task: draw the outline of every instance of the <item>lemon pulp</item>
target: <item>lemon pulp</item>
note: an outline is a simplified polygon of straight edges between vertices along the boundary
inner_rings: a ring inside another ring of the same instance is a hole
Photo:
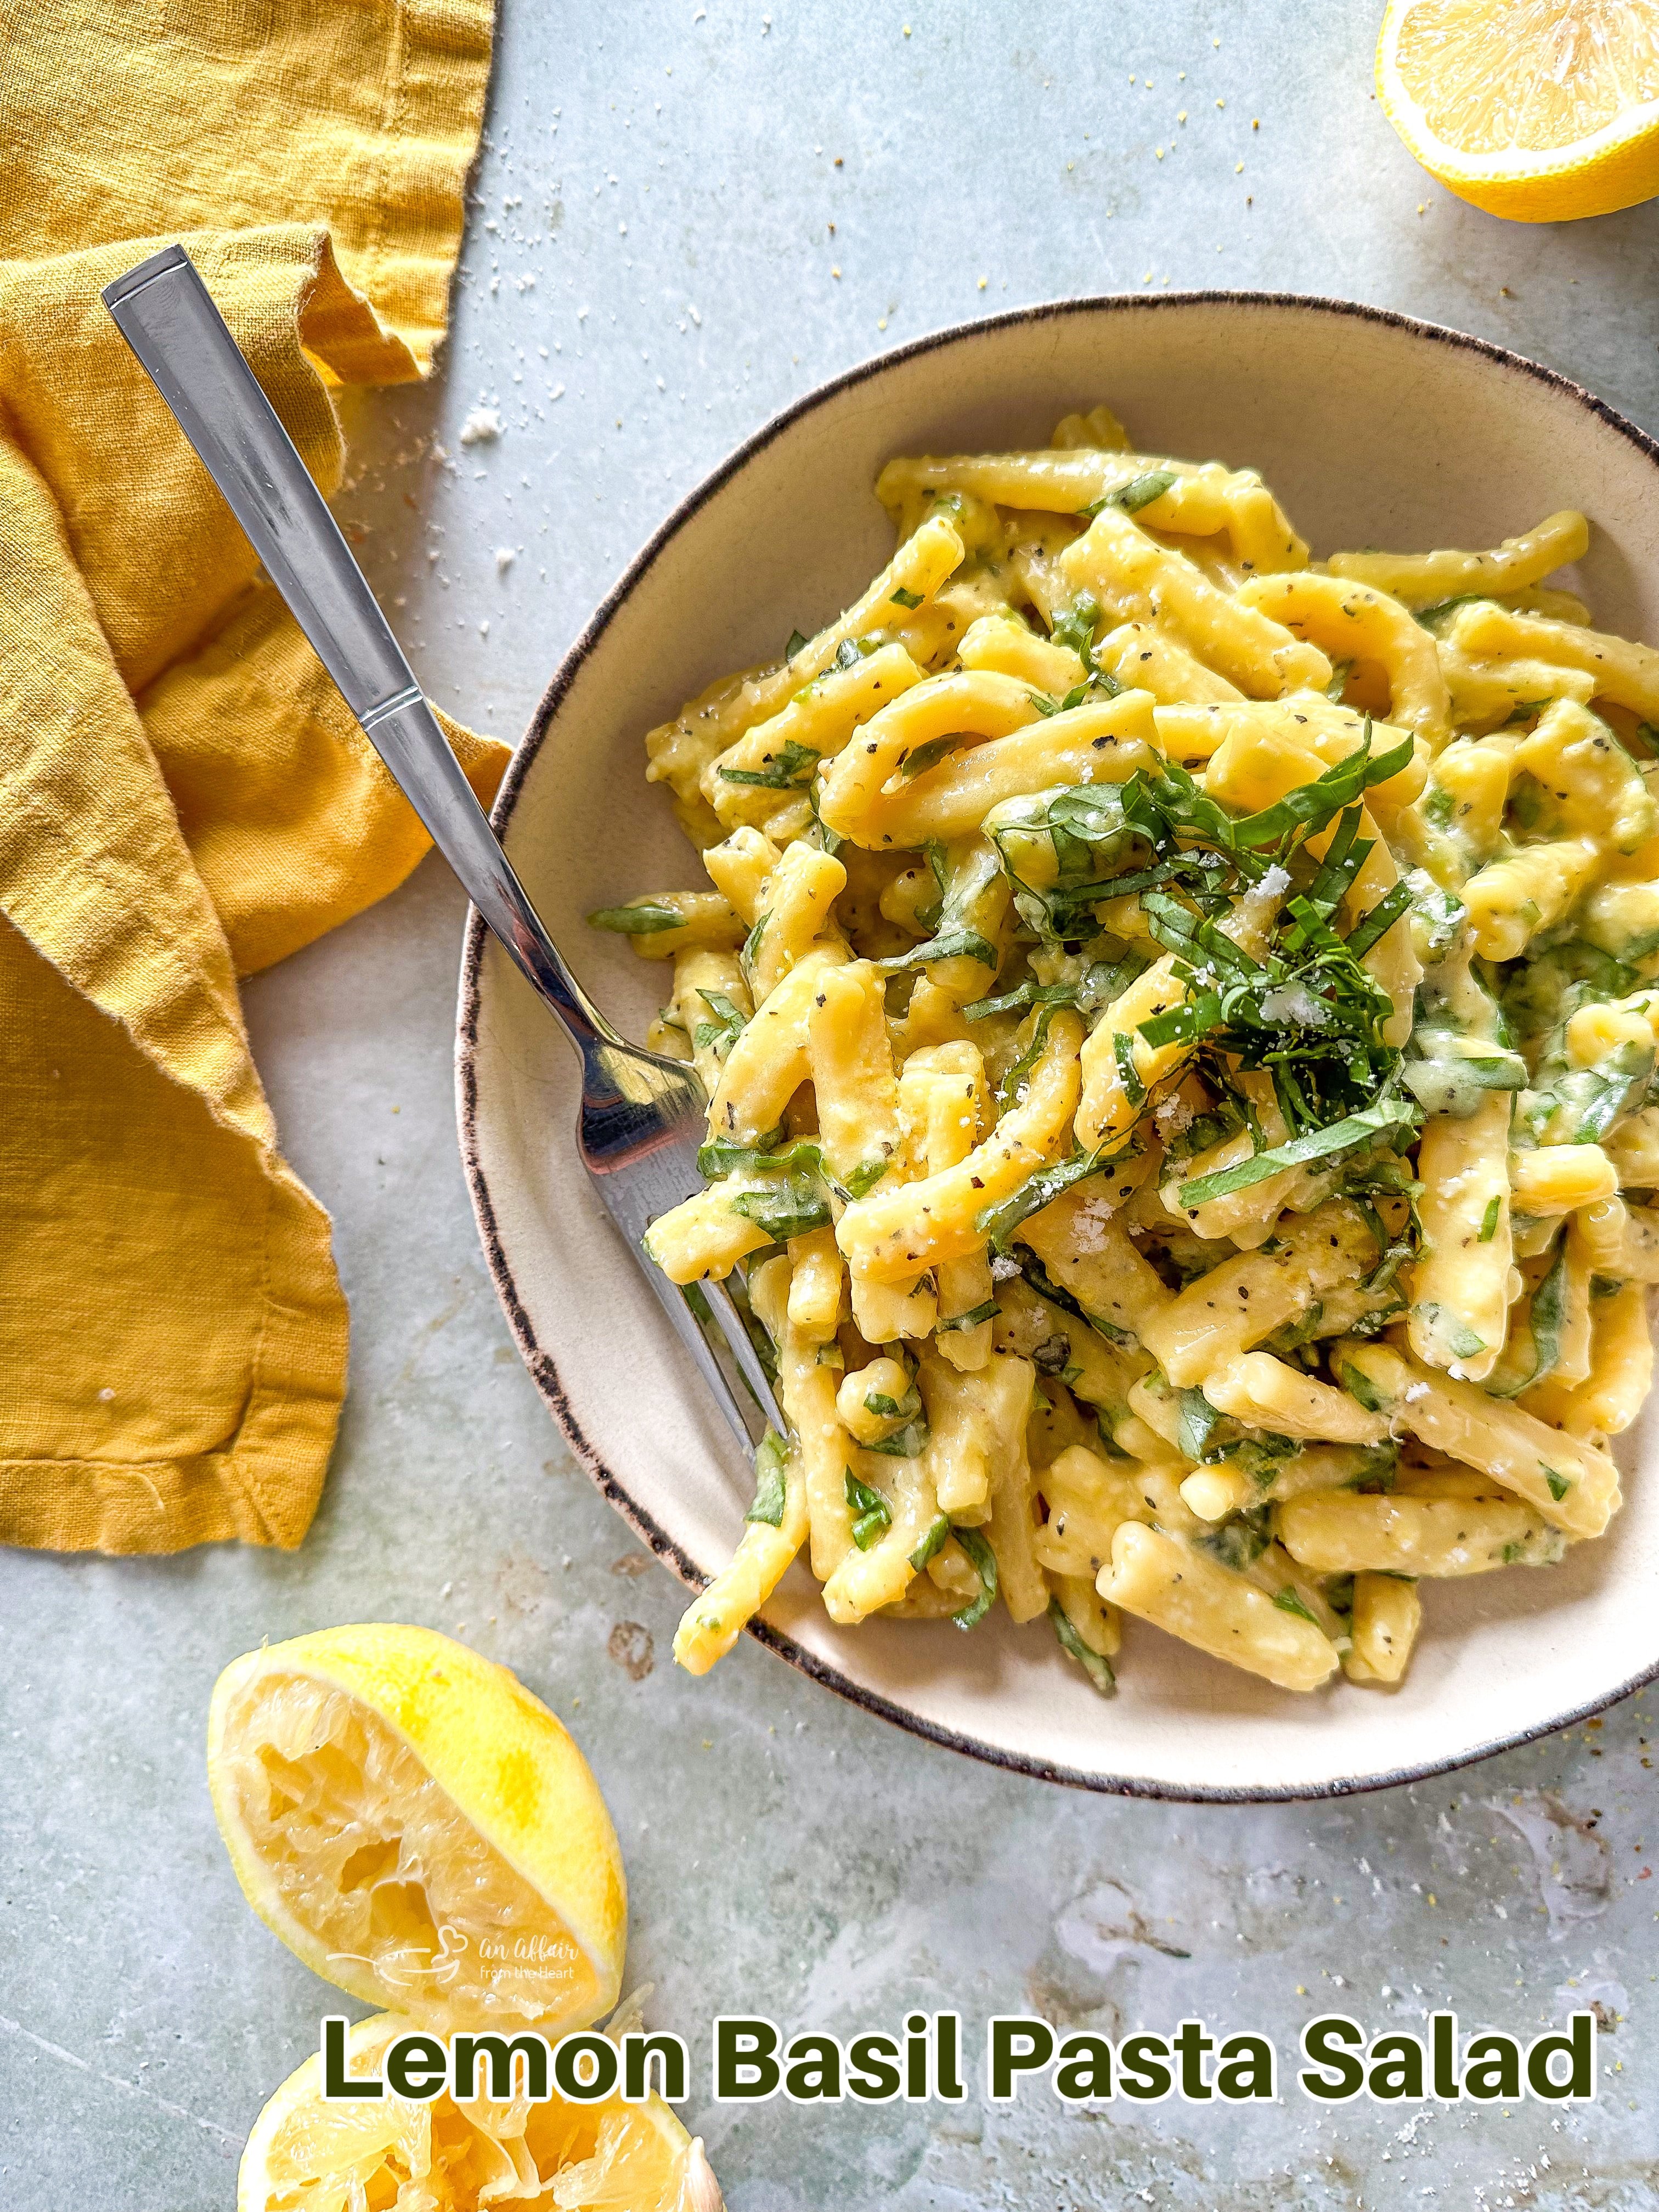
[[[319,2061],[313,2056],[277,2091],[257,2121],[242,2160],[237,2212],[512,2212],[534,2205],[539,2212],[719,2212],[720,2196],[701,2153],[670,2109],[656,2098],[632,2106],[614,2099],[590,2107],[480,2097],[460,2107],[445,2094],[422,2105],[392,2099],[350,2104],[325,2103],[319,2094]],[[384,2014],[355,2027],[348,2043],[348,2072],[356,2075],[376,2069],[389,2040],[410,2023]]]
[[[1577,145],[1609,125],[1628,110],[1659,100],[1659,16],[1647,0],[1419,0],[1402,18],[1394,54],[1400,80],[1437,140],[1465,154],[1553,153]]]

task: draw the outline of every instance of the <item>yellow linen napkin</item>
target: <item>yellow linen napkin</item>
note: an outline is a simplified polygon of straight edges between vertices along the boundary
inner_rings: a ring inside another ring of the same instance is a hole
[[[44,0],[9,11],[0,41],[0,1541],[67,1549],[161,1553],[218,1538],[294,1546],[314,1513],[345,1388],[346,1317],[323,1209],[283,1163],[244,1029],[235,983],[382,896],[410,872],[428,841],[258,568],[248,545],[100,304],[100,287],[149,252],[181,236],[319,483],[337,488],[344,455],[331,386],[405,380],[426,372],[441,337],[490,59],[489,1],[172,0],[145,10]],[[505,765],[505,748],[445,724],[471,783],[487,802]]]

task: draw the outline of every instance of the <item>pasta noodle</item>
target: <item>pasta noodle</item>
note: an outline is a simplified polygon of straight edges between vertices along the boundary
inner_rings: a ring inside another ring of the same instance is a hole
[[[652,1045],[693,1063],[709,1097],[707,1188],[652,1223],[647,1249],[677,1283],[728,1279],[775,1369],[787,1435],[767,1435],[736,1556],[684,1614],[676,1656],[706,1672],[804,1552],[834,1620],[1048,1620],[1061,1656],[1102,1692],[1139,1636],[1162,1632],[1288,1691],[1398,1683],[1412,1660],[1428,1581],[1551,1563],[1607,1531],[1620,1498],[1609,1441],[1635,1418],[1653,1377],[1646,1296],[1659,1270],[1659,653],[1595,629],[1583,601],[1549,579],[1589,548],[1586,518],[1560,512],[1488,550],[1338,553],[1318,563],[1255,472],[1139,453],[1109,408],[1067,415],[1048,451],[893,459],[876,487],[900,534],[894,557],[850,610],[773,664],[717,684],[647,738],[649,777],[668,783],[710,887],[635,896],[592,918],[672,970]]]

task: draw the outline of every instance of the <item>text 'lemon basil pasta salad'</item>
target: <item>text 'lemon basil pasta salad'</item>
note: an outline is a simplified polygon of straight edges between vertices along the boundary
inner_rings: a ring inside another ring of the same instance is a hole
[[[1544,580],[1587,550],[1585,518],[1561,512],[1487,552],[1343,553],[1317,563],[1256,474],[1138,454],[1108,409],[1062,421],[1049,451],[891,461],[876,485],[900,540],[890,564],[838,622],[699,696],[646,744],[707,869],[708,889],[650,894],[592,917],[672,970],[652,1044],[694,1063],[709,1096],[705,1190],[654,1222],[647,1248],[675,1283],[729,1279],[775,1371],[787,1432],[767,1434],[737,1555],[684,1616],[675,1652],[696,1673],[714,1663],[804,1549],[834,1620],[1046,1619],[1066,1656],[1109,1691],[1126,1613],[1288,1690],[1401,1679],[1419,1628],[1421,1580],[1547,1565],[1606,1529],[1620,1498],[1608,1440],[1637,1414],[1651,1378],[1645,1286],[1659,1279],[1659,653],[1593,629],[1589,609]]]

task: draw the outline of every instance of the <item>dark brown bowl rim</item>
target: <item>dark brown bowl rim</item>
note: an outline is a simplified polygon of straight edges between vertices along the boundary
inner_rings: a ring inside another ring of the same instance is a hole
[[[562,659],[510,762],[490,816],[498,835],[507,836],[526,775],[541,749],[556,712],[617,613],[669,544],[738,471],[804,416],[898,364],[993,332],[1080,315],[1124,313],[1147,314],[1206,306],[1285,309],[1354,319],[1458,348],[1534,380],[1599,417],[1659,469],[1659,444],[1623,415],[1572,380],[1486,339],[1387,309],[1335,298],[1277,292],[1218,289],[1082,296],[1013,309],[944,328],[879,354],[817,386],[769,419],[678,504],[635,556]],[[860,1708],[926,1741],[1009,1771],[1103,1794],[1188,1803],[1264,1803],[1326,1801],[1420,1782],[1571,1728],[1659,1678],[1659,1658],[1613,1690],[1532,1727],[1516,1729],[1465,1751],[1376,1774],[1339,1776],[1323,1783],[1273,1786],[1178,1785],[1144,1778],[1082,1771],[1012,1752],[931,1722],[850,1679],[767,1622],[757,1620],[747,1632],[802,1673]],[[701,1570],[631,1495],[582,1432],[550,1352],[538,1342],[506,1256],[478,1146],[476,1056],[484,926],[477,910],[470,908],[464,944],[456,1041],[457,1112],[462,1161],[487,1265],[525,1364],[574,1455],[641,1541],[695,1591],[708,1584]]]

